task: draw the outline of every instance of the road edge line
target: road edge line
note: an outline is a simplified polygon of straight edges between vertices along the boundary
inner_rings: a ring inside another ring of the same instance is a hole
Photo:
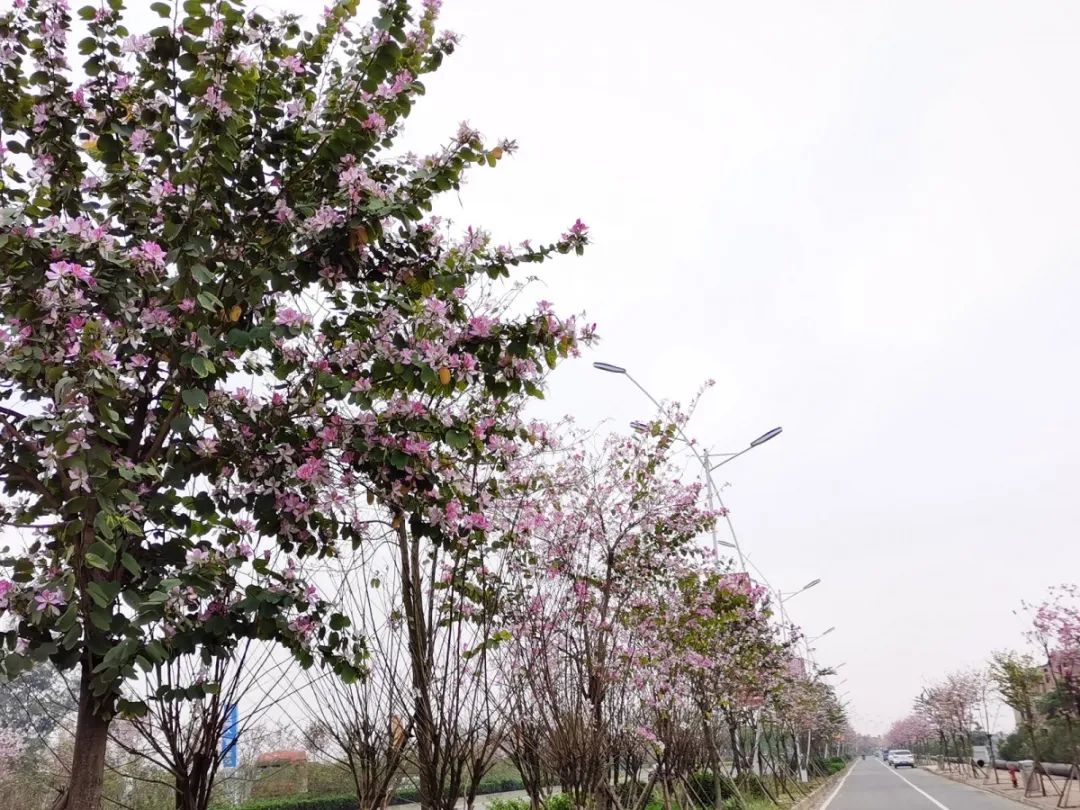
[[[841,790],[846,782],[848,778],[853,771],[855,766],[854,761],[849,767],[847,772],[840,781],[836,788],[828,797],[818,810],[826,810]]]

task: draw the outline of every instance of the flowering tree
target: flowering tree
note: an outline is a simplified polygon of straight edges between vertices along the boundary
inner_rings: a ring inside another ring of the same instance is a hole
[[[516,690],[509,742],[517,761],[533,765],[522,770],[536,772],[535,759],[539,755],[544,770],[556,776],[577,806],[638,805],[647,802],[656,771],[645,788],[621,795],[612,790],[609,777],[617,759],[654,746],[660,741],[652,724],[656,712],[642,710],[660,705],[668,691],[656,662],[659,605],[699,555],[691,541],[712,523],[712,515],[698,506],[699,486],[681,484],[669,464],[672,431],[669,427],[654,436],[610,437],[596,453],[572,445],[533,478],[540,484],[517,510],[513,532],[508,534],[507,582],[512,596],[505,609],[511,650],[506,663],[509,688]]]
[[[1065,726],[1072,764],[1080,768],[1080,740],[1076,739],[1080,720],[1080,588],[1074,585],[1062,585],[1051,589],[1050,597],[1035,609],[1030,637],[1043,651],[1047,661],[1046,669],[1054,687],[1053,694],[1046,700],[1048,713],[1052,718]]]
[[[121,697],[124,681],[188,653],[227,657],[243,637],[282,644],[306,667],[318,661],[350,680],[361,671],[364,649],[348,624],[302,575],[305,559],[333,556],[341,543],[363,543],[372,521],[451,544],[485,530],[480,491],[460,487],[461,463],[517,442],[520,427],[505,415],[513,399],[538,393],[541,369],[574,351],[580,330],[545,307],[533,315],[500,322],[470,309],[477,280],[505,277],[513,265],[583,248],[587,231],[580,222],[550,246],[495,249],[477,229],[452,243],[425,214],[439,192],[457,188],[469,164],[495,164],[514,144],[487,145],[468,126],[429,158],[394,157],[389,150],[428,73],[437,68],[455,40],[435,33],[436,0],[415,15],[406,0],[384,0],[370,26],[354,25],[356,0],[336,1],[314,31],[303,31],[295,18],[269,19],[230,0],[151,4],[163,25],[133,36],[122,24],[120,0],[78,10],[86,29],[81,84],[65,60],[72,21],[64,0],[20,0],[0,18],[0,263],[0,466],[6,498],[0,519],[24,538],[0,563],[1,668],[11,678],[38,661],[79,672],[79,706],[71,780],[57,807],[98,808],[109,722],[118,714],[146,712],[145,703]],[[367,515],[363,496],[378,498],[384,514]]]
[[[710,564],[682,578],[675,589],[663,598],[657,615],[658,631],[655,658],[663,667],[662,680],[685,692],[695,709],[710,771],[720,773],[724,735],[730,747],[733,764],[738,775],[749,771],[757,755],[749,746],[760,743],[761,710],[768,696],[779,687],[787,662],[786,644],[782,643],[772,623],[767,589],[753,582],[747,575],[727,573]],[[746,744],[739,734],[744,727],[750,730],[754,743]],[[713,798],[720,803],[719,792]]]
[[[936,734],[935,728],[925,715],[918,712],[914,712],[893,723],[887,732],[885,738],[886,745],[891,748],[904,748],[915,750],[921,745],[931,741],[935,738]]]
[[[925,689],[916,701],[916,711],[922,714],[934,728],[940,742],[942,756],[947,757],[950,746],[959,762],[971,763],[971,732],[978,721],[978,711],[985,694],[986,673],[975,670],[962,670],[949,674],[941,681]]]

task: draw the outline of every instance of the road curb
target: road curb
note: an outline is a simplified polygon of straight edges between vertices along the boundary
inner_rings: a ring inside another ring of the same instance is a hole
[[[1021,795],[1019,796],[1014,796],[977,783],[973,783],[965,780],[937,770],[924,769],[928,772],[948,779],[956,783],[968,786],[989,794],[994,795],[1027,806],[1046,810],[1046,805],[1031,801]]]
[[[820,785],[816,788],[808,795],[792,806],[790,810],[814,810],[822,805],[820,804],[828,797],[830,789],[834,787],[836,783],[843,779],[846,774],[854,767],[854,761],[852,761],[842,770],[830,776]]]

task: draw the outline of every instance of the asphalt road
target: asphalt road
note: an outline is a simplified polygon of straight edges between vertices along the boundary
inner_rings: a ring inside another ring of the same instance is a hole
[[[1016,810],[1020,805],[1006,799],[940,777],[921,769],[902,768],[898,772],[875,758],[858,761],[820,810],[948,810]]]

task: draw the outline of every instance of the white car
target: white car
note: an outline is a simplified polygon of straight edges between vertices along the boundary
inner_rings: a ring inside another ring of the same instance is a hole
[[[895,750],[891,750],[888,755],[888,761],[894,768],[905,767],[916,768],[914,757],[911,751],[900,749]]]

